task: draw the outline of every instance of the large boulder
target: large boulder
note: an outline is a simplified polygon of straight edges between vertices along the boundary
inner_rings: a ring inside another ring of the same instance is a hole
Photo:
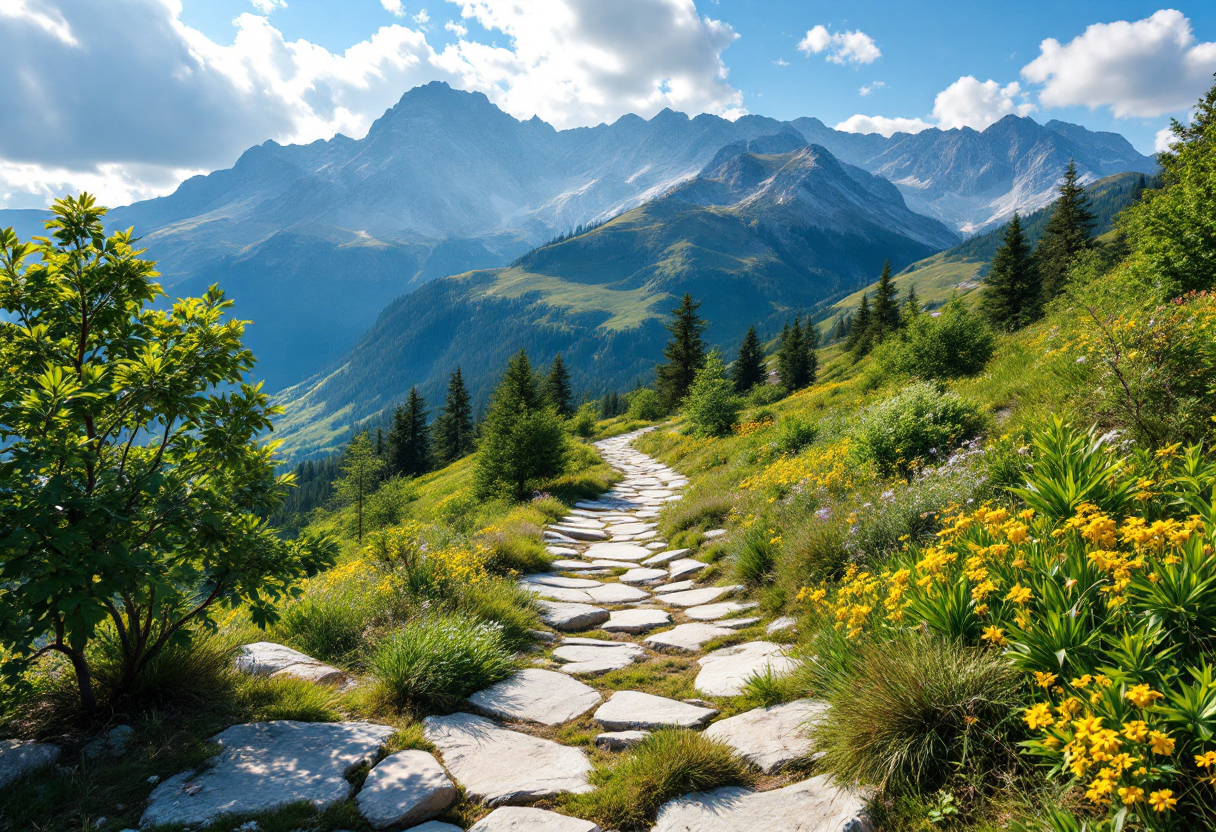
[[[60,749],[56,746],[48,744],[23,741],[14,739],[0,740],[0,789],[24,776],[37,770],[54,764],[60,756]]]
[[[431,819],[443,812],[456,798],[456,789],[440,764],[430,753],[418,750],[405,750],[388,756],[372,769],[356,799],[360,813],[373,827],[380,829],[396,825],[412,825]]]
[[[345,776],[358,765],[372,761],[396,728],[368,723],[310,723],[282,720],[232,726],[211,739],[223,748],[206,770],[183,772],[160,783],[152,792],[140,823],[141,828],[165,823],[201,827],[227,815],[275,811],[293,803],[308,802],[320,810],[348,798],[353,790]]]
[[[349,682],[349,676],[343,671],[328,665],[287,646],[270,642],[256,642],[240,646],[235,663],[238,670],[249,674],[275,677],[284,676],[301,679],[320,684],[339,686]]]

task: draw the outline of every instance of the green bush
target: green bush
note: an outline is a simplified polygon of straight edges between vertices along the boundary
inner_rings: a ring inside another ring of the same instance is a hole
[[[584,438],[589,438],[594,435],[599,415],[595,403],[587,402],[580,407],[571,419],[570,428],[575,435]]]
[[[508,677],[514,668],[513,660],[504,643],[501,627],[463,615],[445,614],[416,619],[383,640],[377,647],[371,659],[371,670],[377,681],[382,698],[398,708],[420,709],[425,711],[450,709],[466,696]]]
[[[385,482],[374,492],[366,497],[363,513],[364,531],[374,531],[398,524],[406,515],[406,509],[409,504],[418,498],[417,486],[412,478],[404,477],[395,477]]]
[[[876,351],[876,361],[887,372],[902,373],[926,379],[949,378],[970,375],[981,371],[995,349],[995,338],[985,321],[960,298],[955,296],[943,306],[939,313],[923,312],[911,317],[899,338],[887,339]]]
[[[629,406],[627,414],[630,419],[646,421],[655,421],[663,418],[666,414],[661,398],[656,391],[647,388],[643,388],[633,392],[630,396]]]
[[[1017,672],[999,652],[967,647],[945,639],[912,635],[867,643],[829,683],[827,698],[831,707],[815,732],[816,748],[824,754],[818,764],[846,783],[933,791],[957,770],[992,771],[995,755],[1017,755],[1009,733],[1017,730],[1013,709],[1019,704]]]
[[[812,444],[817,438],[819,431],[817,423],[797,415],[791,415],[782,418],[778,423],[775,442],[776,448],[781,453],[791,455],[796,454],[804,448]]]
[[[945,460],[958,444],[979,432],[985,422],[977,408],[951,392],[943,392],[932,382],[913,382],[890,398],[864,409],[860,414],[857,425],[850,435],[856,453],[861,460],[872,460],[882,471],[906,473],[928,462]]]
[[[752,527],[741,537],[732,558],[734,573],[742,582],[750,586],[759,586],[770,581],[772,572],[776,562],[778,550],[771,534],[764,527]]]
[[[744,761],[735,756],[730,746],[689,730],[663,729],[651,734],[619,762],[603,764],[590,776],[596,791],[570,798],[568,806],[582,816],[592,819],[604,828],[627,830],[648,829],[663,802],[689,793],[705,791],[726,786],[747,786],[754,780]]]
[[[349,656],[359,648],[373,616],[371,612],[358,598],[344,593],[307,597],[288,605],[274,629],[277,637],[296,649],[324,662],[345,664]]]
[[[144,710],[170,706],[211,703],[229,696],[237,677],[233,665],[237,646],[226,636],[197,633],[190,643],[171,644],[155,656],[129,685],[122,680],[122,656],[115,633],[109,628],[104,628],[90,647],[90,658],[95,674],[94,681],[100,696],[131,710]],[[115,694],[121,690],[121,703],[114,701]]]
[[[467,585],[461,592],[459,600],[459,611],[483,621],[493,623],[499,627],[504,646],[511,651],[522,650],[534,641],[531,632],[539,627],[540,623],[535,596],[521,587],[512,579],[492,577],[488,579]]]
[[[683,412],[693,434],[706,437],[720,437],[731,433],[737,421],[741,403],[735,392],[734,383],[728,379],[720,355],[716,351],[710,353],[704,366],[699,370],[683,404]]]
[[[771,405],[781,400],[785,395],[783,388],[779,385],[765,383],[756,386],[749,393],[747,397],[748,404],[754,407]]]

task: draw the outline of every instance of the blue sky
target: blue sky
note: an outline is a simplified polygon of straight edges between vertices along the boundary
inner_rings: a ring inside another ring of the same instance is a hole
[[[1056,118],[1123,134],[1144,153],[1159,147],[1171,116],[1183,118],[1216,72],[1216,2],[1184,2],[1171,6],[1126,0],[999,3],[952,0],[803,0],[386,0],[108,0],[103,4],[64,0],[11,0],[0,4],[0,44],[13,90],[0,129],[0,207],[34,207],[69,189],[88,187],[112,205],[169,191],[186,176],[231,165],[242,150],[263,140],[309,141],[339,132],[357,136],[408,88],[433,79],[482,92],[517,118],[537,114],[560,127],[611,121],[628,111],[649,117],[663,107],[735,117],[745,111],[786,119],[805,115],[860,132],[985,126],[1011,111],[1044,122]]]

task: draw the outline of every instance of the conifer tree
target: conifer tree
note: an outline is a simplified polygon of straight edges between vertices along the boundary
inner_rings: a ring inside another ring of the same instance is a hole
[[[732,375],[736,391],[741,394],[747,392],[755,386],[764,383],[768,377],[763,348],[753,326],[750,326],[740,346],[738,356],[732,368]]]
[[[857,359],[868,353],[871,347],[872,314],[867,293],[863,293],[862,299],[854,316],[849,334],[846,343],[846,347]]]
[[[447,465],[472,453],[474,446],[474,430],[470,399],[463,382],[461,369],[459,365],[450,377],[443,413],[437,418],[433,427],[434,451],[437,462],[442,465]]]
[[[1035,252],[1035,257],[1042,285],[1043,300],[1049,300],[1058,295],[1066,282],[1069,270],[1080,253],[1092,248],[1096,218],[1090,207],[1089,199],[1084,188],[1079,183],[1075,164],[1071,159],[1059,190],[1060,194]]]
[[[477,491],[482,497],[503,496],[522,498],[529,488],[560,474],[565,466],[566,444],[565,431],[555,409],[542,393],[525,352],[521,350],[509,362],[503,378],[492,395],[478,447],[475,481]]]
[[[872,308],[871,325],[871,341],[876,344],[899,328],[900,318],[899,309],[897,301],[897,290],[892,281],[890,262],[885,260],[878,283]]]
[[[656,386],[666,408],[672,410],[678,408],[695,379],[696,372],[704,365],[705,353],[702,335],[708,324],[696,314],[701,302],[695,302],[687,292],[682,299],[681,306],[671,311],[671,318],[665,325],[672,337],[663,351],[667,361],[656,368],[657,381]]]
[[[1030,248],[1022,229],[1019,216],[1015,213],[1007,227],[1002,244],[995,253],[981,298],[982,311],[994,328],[1004,331],[1011,331],[1025,326],[1037,317],[1040,306],[1041,286]]]
[[[852,316],[846,313],[841,315],[837,320],[830,333],[828,339],[830,343],[834,343],[846,340],[850,334],[852,326]]]
[[[544,393],[561,417],[568,418],[573,415],[575,409],[573,405],[573,394],[570,383],[570,375],[565,367],[560,353],[557,353],[544,384]]]
[[[910,283],[908,289],[907,296],[904,305],[904,313],[906,318],[914,317],[921,312],[921,305],[915,290],[915,286]]]
[[[786,391],[791,392],[801,389],[807,385],[807,376],[808,372],[806,343],[800,320],[796,315],[793,325],[784,328],[777,356],[778,371],[781,383]]]
[[[817,379],[818,367],[818,360],[817,349],[820,343],[819,329],[808,319],[803,338],[805,352],[806,386],[814,384]]]
[[[389,471],[391,475],[404,476],[418,476],[430,470],[431,459],[430,432],[427,422],[428,415],[424,398],[419,393],[416,387],[411,387],[406,403],[395,409],[392,427],[388,436]]]
[[[363,432],[354,437],[344,453],[341,468],[343,475],[334,485],[340,499],[356,506],[357,528],[357,540],[362,540],[364,506],[367,496],[375,489],[384,465],[382,460],[376,456],[373,444],[367,433]]]

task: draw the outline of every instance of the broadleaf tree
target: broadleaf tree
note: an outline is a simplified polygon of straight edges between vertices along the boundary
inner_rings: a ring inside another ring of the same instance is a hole
[[[220,607],[245,607],[259,626],[276,620],[275,604],[297,592],[298,581],[328,564],[336,552],[331,541],[313,537],[287,543],[259,519],[280,505],[291,479],[275,475],[275,442],[262,441],[278,412],[259,385],[246,382],[255,358],[242,344],[245,322],[227,317],[232,303],[213,285],[202,297],[179,300],[166,309],[150,307],[161,292],[154,263],[144,259],[131,230],[107,235],[102,223],[106,212],[88,193],[54,202],[45,237],[22,243],[10,227],[0,232],[0,401],[0,664],[7,677],[18,685],[31,665],[50,654],[61,654],[71,665],[81,705],[88,711],[98,706],[98,682],[116,702],[166,646],[186,644],[200,629],[214,626],[213,614]],[[120,659],[107,678],[97,677],[88,652],[92,642],[103,634],[115,642]]]

